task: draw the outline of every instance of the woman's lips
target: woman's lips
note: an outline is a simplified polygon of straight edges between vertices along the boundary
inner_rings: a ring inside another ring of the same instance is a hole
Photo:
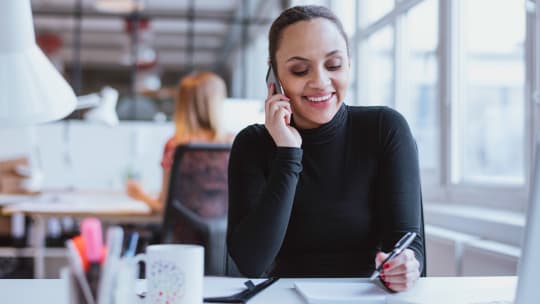
[[[327,106],[333,101],[335,97],[335,93],[330,93],[328,94],[316,96],[304,96],[304,99],[307,100],[310,105],[317,108],[323,108]]]

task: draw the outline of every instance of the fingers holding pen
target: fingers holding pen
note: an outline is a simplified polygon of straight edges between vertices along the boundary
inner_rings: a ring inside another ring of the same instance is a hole
[[[393,259],[383,265],[383,271],[380,275],[387,287],[395,291],[405,291],[412,287],[416,282],[420,276],[420,264],[416,258],[414,252],[409,249],[405,249],[402,253],[398,255]],[[376,259],[376,264],[379,259],[384,259],[384,254],[381,254],[381,257],[377,256]]]

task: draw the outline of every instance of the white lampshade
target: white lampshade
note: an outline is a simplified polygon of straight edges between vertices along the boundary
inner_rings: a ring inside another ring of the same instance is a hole
[[[76,97],[70,86],[43,53],[36,43],[32,19],[32,14],[29,0],[0,0],[0,126],[19,126],[40,123],[60,119],[68,115],[75,109]]]

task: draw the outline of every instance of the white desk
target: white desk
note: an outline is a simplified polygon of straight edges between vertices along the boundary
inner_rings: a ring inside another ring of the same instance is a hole
[[[517,281],[517,277],[433,277],[431,278],[422,278],[411,291],[393,295],[388,299],[387,304],[410,304],[414,303],[423,304],[452,304],[471,303],[480,304],[498,301],[512,301]],[[54,280],[0,280],[0,302],[5,303],[15,303],[19,304],[34,303],[45,303],[43,299],[47,299],[46,303],[55,303],[59,304],[68,303],[69,293],[69,285],[65,278]],[[326,281],[362,282],[366,279],[281,279],[250,300],[248,304],[266,304],[270,303],[289,304],[305,304],[304,300],[293,287],[294,281],[305,280],[320,282]],[[243,283],[246,279],[236,278],[206,277],[204,281],[204,292],[206,296],[226,295],[243,289]]]
[[[0,303],[6,303],[27,304],[44,303],[69,304],[69,299],[68,284],[65,280],[59,279],[43,279],[39,280],[35,279],[2,279],[0,282]]]
[[[97,217],[107,223],[159,223],[162,216],[152,215],[149,207],[142,202],[131,199],[125,194],[121,192],[80,190],[76,191],[51,191],[35,197],[30,200],[7,205],[2,210],[3,213],[8,215],[16,213],[22,213],[28,216],[32,219],[32,226],[31,241],[33,249],[34,265],[34,274],[35,278],[44,278],[45,262],[45,245],[47,226],[47,220],[50,218],[66,216],[78,218],[91,217]]]
[[[517,281],[517,277],[432,277],[428,278],[421,278],[415,287],[411,291],[389,295],[386,304],[410,304],[414,303],[423,304],[449,304],[472,303],[479,304],[502,301],[511,301],[514,296]],[[294,288],[294,282],[301,281],[326,282],[367,282],[367,279],[281,279],[250,300],[248,304],[265,304],[269,303],[290,304],[302,304],[307,303]],[[242,290],[245,279],[236,278],[205,277],[205,296],[227,295]]]

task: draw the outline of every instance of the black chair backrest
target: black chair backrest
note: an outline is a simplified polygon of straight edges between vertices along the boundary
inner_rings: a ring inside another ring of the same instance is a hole
[[[204,245],[205,249],[205,274],[215,275],[224,274],[225,239],[228,204],[228,183],[227,174],[229,154],[231,146],[227,144],[187,144],[176,147],[170,178],[164,213],[162,232],[162,243],[183,243]]]

